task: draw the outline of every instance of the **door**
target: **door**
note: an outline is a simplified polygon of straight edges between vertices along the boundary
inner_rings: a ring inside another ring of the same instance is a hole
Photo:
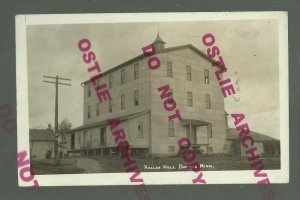
[[[100,146],[105,146],[106,144],[106,127],[102,128],[100,130]]]
[[[190,140],[192,144],[196,144],[196,130],[195,126],[191,125],[190,125],[188,126],[187,127],[187,135]]]
[[[206,144],[208,143],[207,138],[207,130],[208,132],[207,126],[198,126],[196,132],[196,143],[199,144]]]
[[[71,149],[74,149],[75,145],[75,135],[73,134],[71,134]]]
[[[86,137],[87,131],[83,131],[83,147],[86,148],[87,147],[86,142]]]

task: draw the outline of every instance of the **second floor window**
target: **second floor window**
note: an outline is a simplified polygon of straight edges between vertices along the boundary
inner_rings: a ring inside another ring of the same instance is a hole
[[[121,84],[124,84],[125,82],[125,69],[122,69],[121,72]]]
[[[91,116],[91,106],[88,106],[87,117],[90,118]]]
[[[140,91],[136,90],[134,92],[134,105],[137,106],[139,105],[139,92]]]
[[[111,114],[112,110],[112,99],[110,99],[108,103],[109,103],[109,111]]]
[[[100,112],[100,103],[97,103],[96,106],[96,115],[99,116]]]
[[[210,109],[211,107],[211,105],[210,94],[205,94],[205,97],[206,109]]]
[[[191,66],[186,66],[186,80],[191,81],[192,79],[192,73]]]
[[[167,98],[170,99],[174,99],[173,94],[174,96],[173,89],[169,89],[170,94],[172,94]],[[172,102],[171,104],[172,101],[169,101],[168,104],[172,105]]]
[[[91,95],[91,83],[88,83],[88,97],[92,96]]]
[[[209,84],[209,70],[205,69],[204,70],[204,78],[205,84]]]
[[[121,109],[125,109],[125,95],[121,95]]]
[[[170,137],[174,137],[174,120],[168,120],[168,136]]]
[[[139,77],[139,65],[140,64],[136,63],[134,65],[134,79],[138,79]]]
[[[207,126],[207,130],[208,138],[212,138],[212,124],[208,124]]]
[[[113,75],[111,75],[113,74],[109,75],[109,89],[111,89],[113,85]]]
[[[172,78],[173,77],[172,68],[172,62],[167,62],[167,77],[168,77]]]
[[[189,107],[193,107],[193,97],[192,92],[187,92],[187,106]]]

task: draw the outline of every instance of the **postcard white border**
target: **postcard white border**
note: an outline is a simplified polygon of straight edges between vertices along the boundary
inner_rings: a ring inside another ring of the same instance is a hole
[[[16,58],[17,114],[17,136],[18,152],[24,150],[29,151],[29,130],[28,97],[27,57],[26,30],[27,25],[66,24],[80,24],[109,23],[116,22],[120,23],[137,22],[159,22],[182,21],[232,20],[277,19],[279,32],[279,56],[280,112],[280,137],[281,159],[281,170],[266,170],[271,183],[289,183],[289,104],[288,81],[288,17],[287,12],[282,11],[278,12],[208,12],[200,13],[196,12],[192,13],[116,13],[86,14],[61,14],[29,15],[16,15]],[[129,179],[131,175],[130,173],[95,173],[91,174],[76,174],[54,175],[35,175],[38,181],[40,186],[61,186],[106,185],[132,185]],[[240,170],[236,171],[204,171],[204,177],[208,184],[255,184],[259,179],[253,176],[253,170]],[[142,172],[141,175],[146,185],[175,184],[192,184],[192,179],[196,178],[195,173],[190,170],[185,172]],[[19,179],[19,186],[28,186],[28,184]]]

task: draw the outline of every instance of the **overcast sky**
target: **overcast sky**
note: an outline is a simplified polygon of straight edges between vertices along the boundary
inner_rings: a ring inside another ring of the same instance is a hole
[[[206,53],[206,49],[202,43],[201,39],[204,34],[211,33],[215,36],[216,44],[221,49],[221,54],[230,74],[237,72],[240,88],[240,101],[235,103],[231,97],[225,99],[226,110],[230,113],[244,113],[251,130],[265,134],[279,139],[279,114],[278,39],[277,22],[269,20],[249,21],[226,21],[159,23],[88,24],[72,25],[36,25],[27,27],[28,72],[29,88],[29,110],[30,128],[46,128],[48,123],[54,125],[54,114],[55,88],[53,84],[43,83],[43,75],[58,76],[72,79],[72,86],[59,86],[59,121],[65,118],[69,119],[74,128],[83,124],[83,89],[79,84],[90,78],[81,59],[82,55],[77,48],[77,42],[83,38],[88,38],[92,44],[92,48],[101,64],[103,70],[109,69],[140,54],[142,47],[154,41],[159,28],[160,36],[166,43],[166,47],[188,44],[192,44]]]

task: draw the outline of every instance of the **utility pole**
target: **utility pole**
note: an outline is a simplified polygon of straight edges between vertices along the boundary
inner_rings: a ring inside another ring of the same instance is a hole
[[[62,78],[57,75],[56,77],[46,76],[42,76],[47,80],[43,80],[43,82],[54,84],[55,84],[55,146],[54,151],[55,159],[58,160],[58,85],[62,85],[71,86],[70,82],[71,80],[72,79]],[[50,81],[48,80],[47,79],[50,79]]]

